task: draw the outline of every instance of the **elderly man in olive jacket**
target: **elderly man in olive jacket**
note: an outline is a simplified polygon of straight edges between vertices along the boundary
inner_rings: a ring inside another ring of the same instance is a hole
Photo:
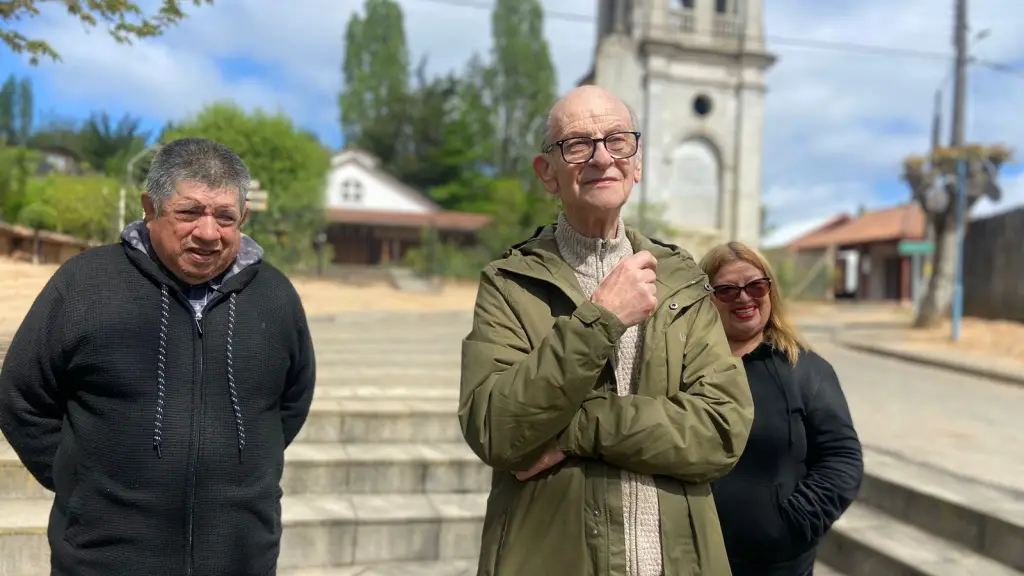
[[[558,197],[564,209],[557,220],[483,269],[471,332],[464,340],[459,417],[466,442],[494,471],[482,539],[479,575],[724,576],[730,571],[709,483],[728,472],[743,451],[753,418],[752,398],[742,365],[732,357],[706,279],[688,252],[649,239],[622,224],[621,209],[641,177],[640,140],[633,116],[620,100],[600,88],[585,86],[572,91],[552,108],[541,153],[534,161],[534,169],[547,190]]]

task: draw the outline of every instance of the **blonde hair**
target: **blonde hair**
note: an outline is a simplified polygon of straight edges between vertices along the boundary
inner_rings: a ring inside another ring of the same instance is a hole
[[[711,283],[724,266],[738,262],[745,262],[760,270],[770,281],[769,299],[771,306],[771,313],[763,331],[763,338],[776,349],[784,353],[790,363],[795,365],[801,351],[810,349],[786,314],[785,303],[775,274],[769,262],[756,250],[740,242],[730,242],[713,247],[703,256],[699,265]]]

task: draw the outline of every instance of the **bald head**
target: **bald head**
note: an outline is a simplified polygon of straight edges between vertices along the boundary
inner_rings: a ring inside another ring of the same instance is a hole
[[[638,122],[634,113],[621,99],[606,89],[592,85],[584,85],[572,89],[556,102],[550,110],[546,120],[542,143],[542,147],[548,146],[553,142],[564,137],[573,125],[584,121],[613,122],[624,120],[628,122],[627,129],[636,130]]]
[[[566,217],[573,228],[584,236],[609,238],[616,232],[621,211],[630,196],[634,184],[641,182],[642,170],[640,140],[634,115],[623,101],[607,90],[594,86],[582,86],[572,90],[555,103],[548,115],[542,149],[533,162],[534,171],[547,191],[560,199]]]

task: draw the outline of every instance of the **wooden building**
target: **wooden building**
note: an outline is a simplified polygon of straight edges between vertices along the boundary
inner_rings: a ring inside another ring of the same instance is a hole
[[[490,216],[483,214],[445,211],[420,192],[401,182],[379,167],[378,159],[358,149],[344,149],[333,157],[326,184],[325,201],[327,221],[326,236],[334,251],[334,265],[383,265],[400,261],[410,248],[422,246],[426,234],[431,231],[440,242],[469,245],[476,242],[478,232],[490,223]]]

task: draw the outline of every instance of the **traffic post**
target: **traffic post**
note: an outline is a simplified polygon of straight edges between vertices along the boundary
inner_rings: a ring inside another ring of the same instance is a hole
[[[268,208],[268,199],[269,195],[267,191],[260,189],[260,184],[258,180],[251,180],[250,183],[246,201],[247,207],[250,212],[265,212]]]
[[[927,262],[926,258],[934,253],[935,246],[933,241],[927,240],[902,240],[898,245],[898,253],[902,256],[910,256],[912,265],[912,296],[916,314],[922,292],[922,286],[924,279],[927,275],[924,269]]]

